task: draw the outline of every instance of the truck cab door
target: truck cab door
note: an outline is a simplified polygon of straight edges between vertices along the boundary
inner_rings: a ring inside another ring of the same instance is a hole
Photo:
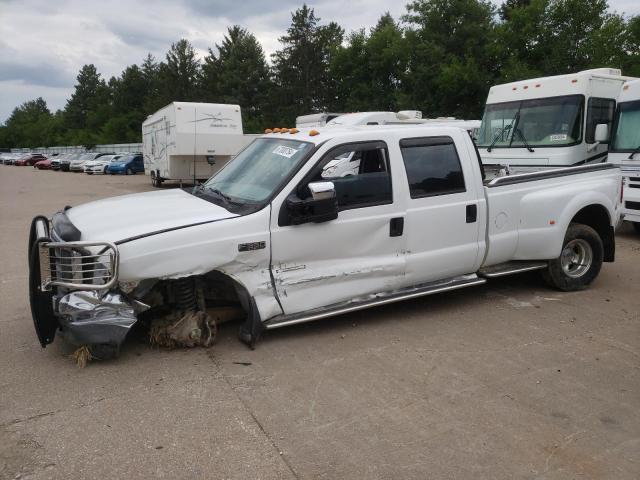
[[[403,222],[403,211],[400,203],[395,202],[390,159],[386,143],[376,142],[343,144],[328,151],[312,168],[302,181],[287,193],[287,199],[279,205],[274,204],[271,229],[272,261],[272,274],[277,294],[285,315],[337,304],[367,295],[395,289],[404,274],[405,268]],[[308,183],[332,182],[336,193],[338,209],[337,218],[317,223],[311,221],[294,224],[287,201],[300,200],[310,195]],[[337,158],[355,152],[362,158],[356,174],[336,178],[325,166]]]
[[[472,161],[468,149],[459,152],[455,145],[466,146],[462,137],[456,143],[449,135],[436,137],[408,138],[400,140],[400,147],[407,177],[410,197],[408,201],[405,224],[407,239],[407,268],[404,285],[415,285],[475,272],[482,261],[480,239],[484,234],[485,204],[481,178],[477,167]],[[460,155],[467,160],[461,163]]]

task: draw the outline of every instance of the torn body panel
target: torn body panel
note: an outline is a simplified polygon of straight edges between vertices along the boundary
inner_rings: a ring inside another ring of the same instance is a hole
[[[146,279],[168,280],[207,274],[216,271],[226,275],[241,285],[256,302],[261,318],[265,319],[283,313],[276,299],[270,273],[270,260],[271,242],[269,230],[270,206],[250,215],[235,217],[218,222],[203,224],[150,236],[122,244],[118,247],[121,260],[119,278],[120,282],[136,283]],[[264,242],[265,248],[247,250],[239,246]]]
[[[115,292],[100,293],[95,291],[74,291],[66,294],[59,299],[57,309],[62,333],[69,342],[75,345],[107,344],[119,347],[132,327],[137,322],[137,313],[145,310],[146,306],[139,303],[135,305],[119,293]]]
[[[291,226],[280,226],[272,220],[273,272],[276,290],[284,311],[288,315],[352,299],[369,293],[391,290],[401,283],[406,269],[406,257],[405,252],[406,236],[391,237],[388,232],[391,219],[398,215],[398,208],[393,203],[369,208],[340,211],[341,221],[329,222],[319,224],[313,223]],[[362,212],[366,210],[372,211],[367,216]]]

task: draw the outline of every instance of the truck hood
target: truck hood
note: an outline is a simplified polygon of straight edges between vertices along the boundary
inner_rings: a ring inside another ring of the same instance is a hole
[[[136,237],[156,234],[168,230],[187,227],[196,224],[221,220],[238,216],[222,207],[191,195],[180,189],[172,189],[113,197],[84,204],[68,209],[65,213],[69,219],[80,232],[82,241],[101,241],[118,242]]]

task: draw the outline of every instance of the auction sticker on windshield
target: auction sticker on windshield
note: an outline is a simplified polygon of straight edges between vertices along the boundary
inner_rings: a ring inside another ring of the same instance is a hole
[[[558,134],[554,135],[551,135],[550,138],[551,141],[566,141],[567,139],[567,135],[565,134]]]
[[[274,149],[272,153],[275,154],[288,158],[290,158],[295,155],[298,151],[297,149],[292,148],[285,146],[280,145]]]

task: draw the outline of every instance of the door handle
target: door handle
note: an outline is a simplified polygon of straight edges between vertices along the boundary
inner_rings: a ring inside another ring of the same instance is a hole
[[[476,222],[477,218],[477,206],[476,204],[466,205],[466,223],[472,223]]]
[[[403,232],[404,222],[404,217],[395,217],[397,218],[392,218],[390,221],[390,237],[393,237],[402,236]]]

